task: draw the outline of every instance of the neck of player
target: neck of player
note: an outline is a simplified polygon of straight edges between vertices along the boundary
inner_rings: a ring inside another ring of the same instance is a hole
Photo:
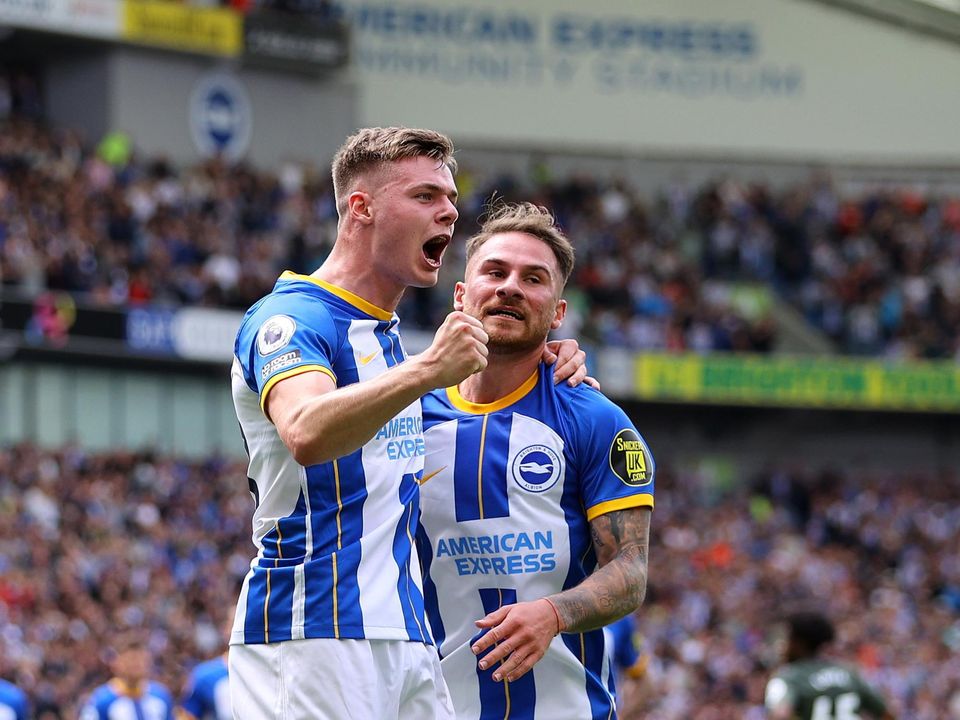
[[[468,377],[457,386],[461,396],[469,402],[481,404],[492,403],[508,395],[522,385],[538,368],[545,346],[545,341],[535,347],[522,350],[499,350],[494,346],[489,347],[488,365],[485,369]]]
[[[329,256],[318,269],[313,272],[312,276],[348,291],[378,308],[390,312],[395,311],[407,286],[393,278],[384,276],[367,255],[355,252],[347,252],[335,245]]]

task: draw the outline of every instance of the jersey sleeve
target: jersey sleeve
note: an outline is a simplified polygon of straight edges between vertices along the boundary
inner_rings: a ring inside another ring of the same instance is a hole
[[[648,446],[624,412],[599,392],[584,386],[581,391],[571,396],[572,428],[575,441],[574,460],[581,479],[581,497],[588,521],[606,513],[636,507],[654,507],[655,466],[653,457]]]
[[[793,710],[796,702],[795,694],[791,685],[786,679],[780,676],[775,676],[769,680],[765,688],[764,703],[765,707],[768,712]]]
[[[239,331],[235,349],[248,387],[259,395],[261,409],[272,386],[281,380],[304,372],[319,371],[328,375],[336,382],[336,375],[333,369],[334,360],[341,343],[337,327],[326,305],[320,299],[291,293],[269,296],[244,318]]]

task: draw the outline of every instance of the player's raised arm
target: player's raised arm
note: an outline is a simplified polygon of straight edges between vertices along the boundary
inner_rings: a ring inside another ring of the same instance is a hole
[[[433,342],[427,350],[396,367],[369,380],[339,388],[328,374],[321,372],[302,373],[278,382],[270,391],[264,402],[264,410],[276,426],[278,433],[298,464],[308,466],[329,461],[354,451],[373,437],[383,424],[430,390],[454,385],[486,365],[487,337],[479,321],[461,312],[452,312],[437,331]]]

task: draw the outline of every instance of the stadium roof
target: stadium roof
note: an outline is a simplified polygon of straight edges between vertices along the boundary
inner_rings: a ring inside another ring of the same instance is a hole
[[[900,28],[950,41],[960,44],[960,0],[811,0],[813,1],[845,9],[878,20],[892,24]]]

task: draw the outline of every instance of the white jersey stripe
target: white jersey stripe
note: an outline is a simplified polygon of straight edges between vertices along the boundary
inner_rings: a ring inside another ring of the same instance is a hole
[[[338,582],[337,557],[336,553],[331,553],[333,588],[332,594],[333,600],[333,617],[334,637],[339,639],[339,619],[338,596]]]
[[[305,613],[304,572],[303,565],[298,565],[295,569],[295,579],[293,599],[292,639],[304,639],[304,617]]]

